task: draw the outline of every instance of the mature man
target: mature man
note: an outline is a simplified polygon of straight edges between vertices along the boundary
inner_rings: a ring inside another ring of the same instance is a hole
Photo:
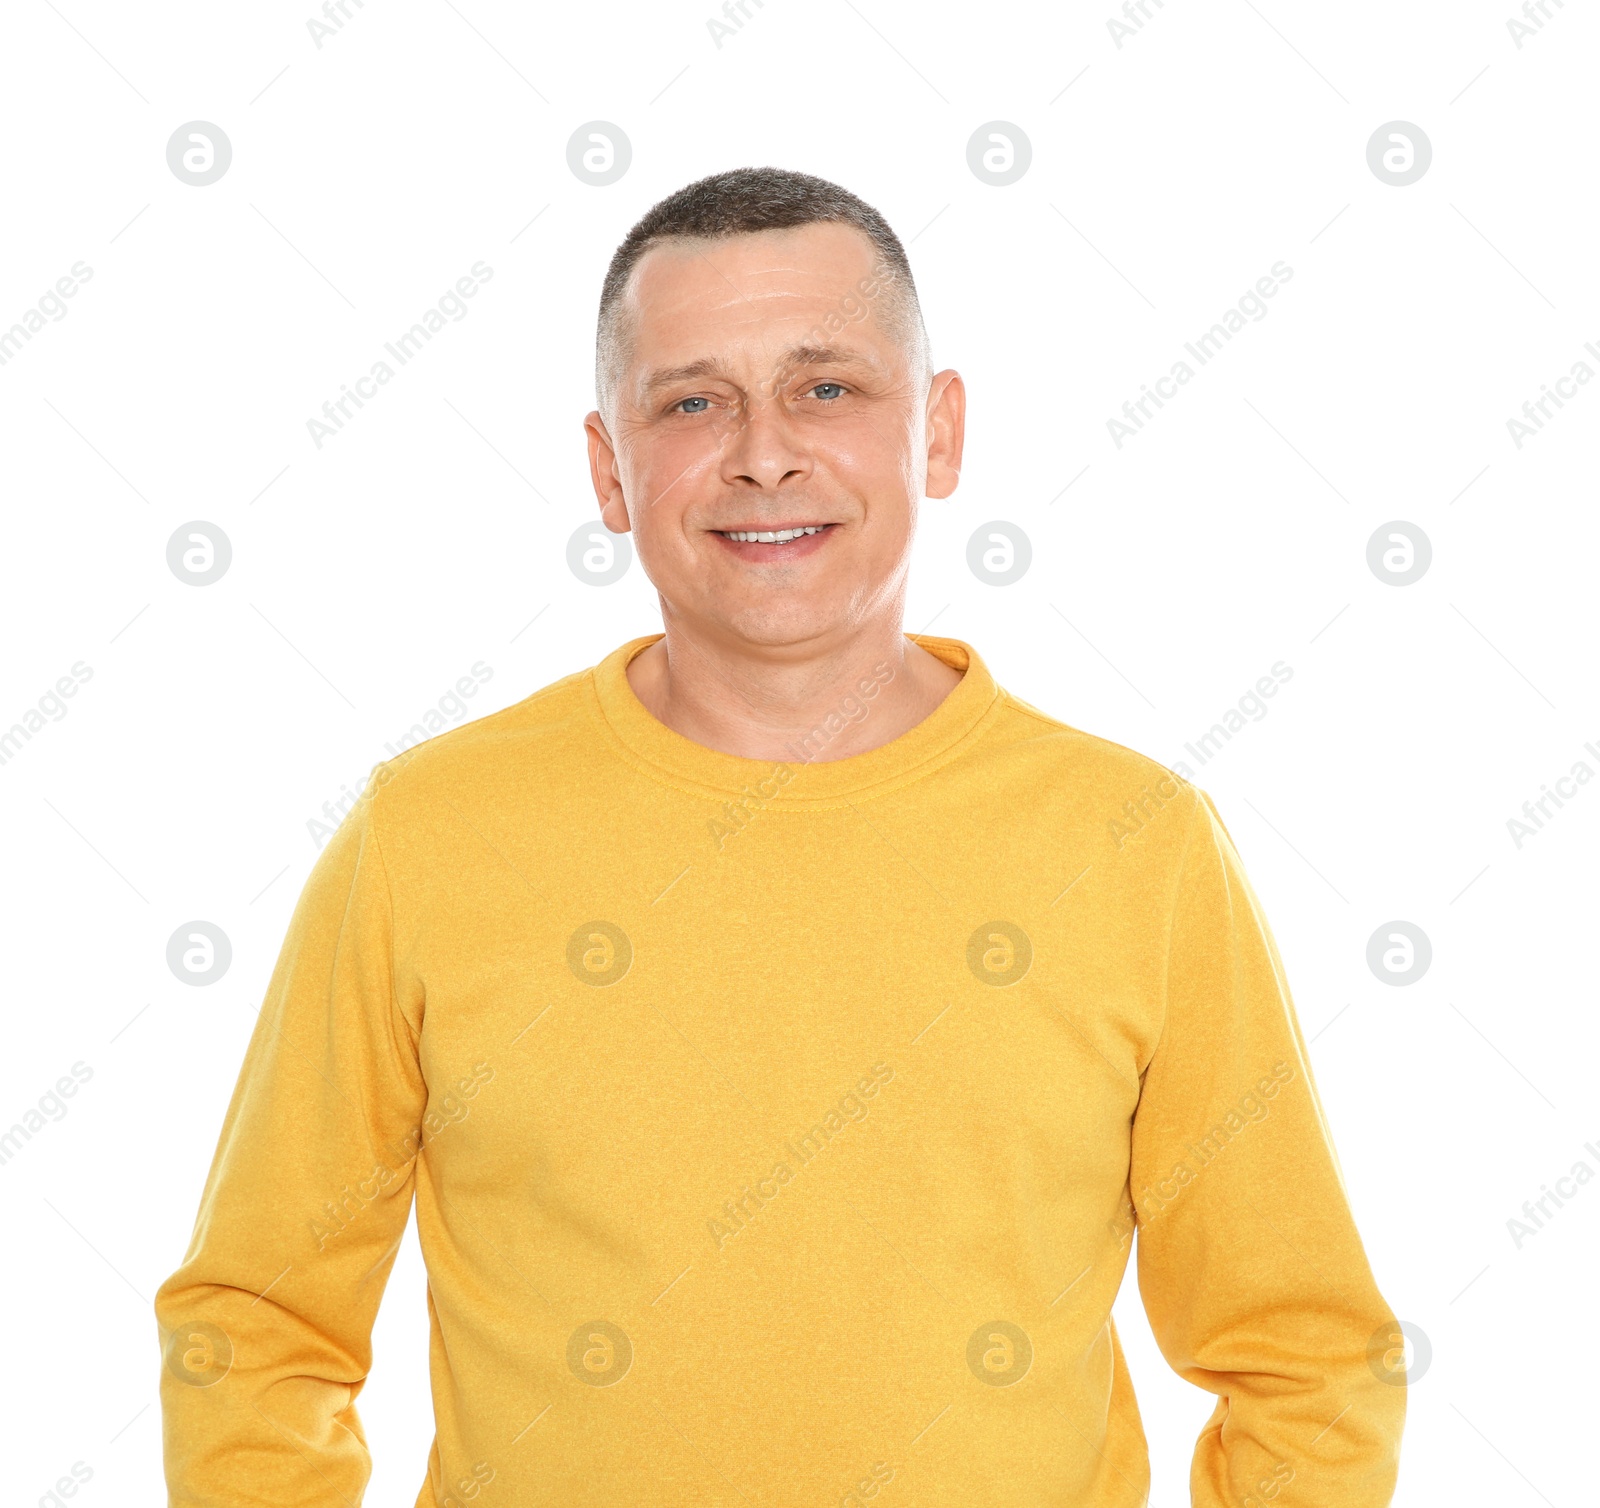
[[[414,1197],[429,1281],[435,1438],[418,1505],[698,1508],[884,1503],[1136,1508],[1149,1494],[1146,1442],[1111,1311],[1137,1230],[1139,1287],[1160,1347],[1181,1376],[1218,1396],[1190,1475],[1197,1508],[1376,1508],[1391,1501],[1404,1411],[1402,1338],[1356,1232],[1277,948],[1211,799],[1155,762],[1047,716],[999,687],[972,645],[900,629],[917,504],[957,487],[965,396],[954,371],[933,372],[905,251],[878,213],[839,187],[795,172],[742,169],[693,183],[652,208],[617,250],[602,292],[589,458],[604,523],[634,534],[665,628],[624,642],[596,665],[383,763],[317,862],[295,911],[223,1129],[187,1258],[158,1293],[167,1470],[173,1504],[356,1504],[370,1469],[354,1401],[368,1375],[373,1318]]]

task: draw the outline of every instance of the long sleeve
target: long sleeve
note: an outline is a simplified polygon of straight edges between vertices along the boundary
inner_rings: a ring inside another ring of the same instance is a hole
[[[408,1217],[426,1092],[416,1050],[422,1003],[396,982],[390,886],[376,824],[386,766],[378,765],[361,797],[319,856],[294,909],[224,1122],[185,1261],[159,1288],[154,1304],[160,1337],[165,1466],[172,1507],[333,1508],[360,1502],[371,1460],[354,1404],[369,1370],[376,1311]]]
[[[1192,1458],[1191,1489],[1194,1508],[1231,1508],[1283,1499],[1299,1508],[1383,1508],[1393,1497],[1405,1409],[1404,1373],[1383,1367],[1400,1331],[1378,1290],[1355,1224],[1276,944],[1211,797],[1195,788],[1189,838],[1171,913],[1164,1025],[1145,1074],[1134,1121],[1130,1184],[1138,1219],[1138,1273],[1141,1295],[1160,1349],[1178,1375],[1219,1397]]]

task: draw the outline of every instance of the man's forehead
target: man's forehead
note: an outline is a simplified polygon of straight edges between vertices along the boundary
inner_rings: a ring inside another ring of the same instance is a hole
[[[877,247],[863,231],[846,223],[823,222],[714,238],[669,237],[647,248],[635,264],[625,293],[636,306],[642,296],[704,297],[712,302],[734,299],[776,284],[790,284],[800,291],[830,284],[851,285],[870,273],[877,259]]]
[[[859,319],[864,291],[874,287],[875,246],[852,226],[825,224],[780,231],[764,231],[711,240],[675,238],[648,249],[633,269],[618,310],[632,343],[642,347],[673,341],[692,326],[746,331],[788,323],[803,329],[838,308]]]

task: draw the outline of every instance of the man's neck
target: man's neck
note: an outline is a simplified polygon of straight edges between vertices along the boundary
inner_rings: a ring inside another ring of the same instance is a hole
[[[815,738],[806,746],[818,763],[868,752],[901,736],[925,720],[961,680],[961,673],[905,636],[897,622],[855,635],[841,648],[798,657],[787,649],[756,645],[727,649],[668,625],[665,636],[635,656],[626,668],[629,683],[642,704],[659,721],[693,742],[735,756],[776,761],[794,761],[800,740],[827,726],[831,734],[820,748]],[[862,682],[876,693],[863,696]]]

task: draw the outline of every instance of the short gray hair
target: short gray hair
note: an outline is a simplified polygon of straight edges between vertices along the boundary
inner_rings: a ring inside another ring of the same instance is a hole
[[[887,287],[892,296],[883,311],[884,324],[911,348],[915,362],[928,371],[927,337],[915,284],[903,244],[880,212],[843,187],[817,176],[773,167],[746,167],[713,174],[684,186],[652,206],[630,230],[611,258],[602,288],[596,337],[596,390],[602,409],[609,405],[611,378],[619,345],[622,299],[634,267],[651,247],[668,240],[716,239],[819,223],[840,223],[855,227],[870,239],[878,256],[874,295]]]

